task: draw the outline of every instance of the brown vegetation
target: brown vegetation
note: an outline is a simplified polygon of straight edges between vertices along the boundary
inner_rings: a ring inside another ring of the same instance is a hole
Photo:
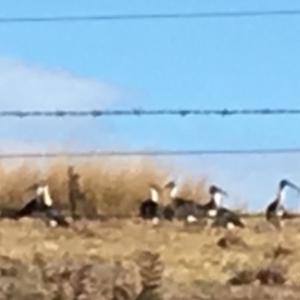
[[[144,159],[135,159],[131,158],[123,159],[103,159],[78,160],[74,161],[70,160],[59,159],[53,160],[48,163],[38,162],[34,160],[28,160],[9,168],[5,167],[3,163],[0,166],[0,190],[1,204],[19,205],[31,196],[24,192],[27,187],[38,180],[47,179],[49,183],[51,194],[56,204],[66,209],[70,210],[68,187],[69,166],[73,166],[75,171],[80,175],[79,183],[86,200],[81,206],[81,213],[87,214],[97,209],[99,213],[114,214],[121,215],[136,214],[138,204],[144,199],[149,196],[149,184],[154,183],[160,186],[164,185],[170,177],[170,173],[167,166],[164,167],[160,164]],[[197,182],[191,179],[186,178],[180,188],[181,195],[186,196],[193,196],[200,200],[205,201],[207,195],[205,189],[205,181],[200,178]],[[161,202],[167,202],[166,195],[162,193]]]
[[[247,247],[233,246],[221,249],[216,242],[229,235],[226,232],[206,229],[193,230],[192,234],[179,222],[161,224],[157,227],[141,221],[112,219],[104,222],[98,221],[76,221],[71,228],[49,228],[42,221],[25,219],[17,222],[6,220],[1,220],[0,235],[1,239],[0,258],[0,299],[34,299],[38,294],[39,299],[135,299],[143,294],[146,299],[252,299],[259,296],[259,299],[297,299],[296,295],[300,292],[297,286],[300,278],[300,263],[298,250],[300,245],[298,228],[292,222],[281,234],[273,230],[257,234],[250,227],[232,234],[247,242]],[[282,245],[288,244],[290,251],[278,245],[279,241]],[[256,224],[259,220],[251,219],[248,225]],[[240,239],[229,238],[232,243]]]
[[[113,218],[105,221],[92,221],[84,220],[74,221],[70,228],[49,228],[40,220],[25,219],[18,221],[0,220],[0,299],[48,299],[52,300],[99,299],[127,300],[188,299],[297,299],[300,292],[298,285],[300,278],[300,257],[297,251],[300,247],[299,223],[298,219],[288,220],[286,228],[279,232],[270,227],[263,219],[245,219],[246,228],[230,234],[224,230],[207,228],[195,225],[192,230],[180,222],[166,222],[154,227],[149,223],[133,218],[127,220]],[[52,195],[56,203],[68,209],[68,166],[72,164],[80,175],[80,187],[86,195],[87,201],[82,208],[86,209],[87,204],[97,208],[100,213],[110,213],[114,212],[132,214],[136,213],[138,203],[148,195],[148,184],[152,182],[162,185],[169,179],[168,168],[161,169],[148,161],[127,160],[126,162],[97,160],[91,162],[57,161],[47,165],[26,163],[9,169],[0,166],[1,192],[2,204],[18,206],[30,196],[23,193],[25,188],[41,178],[48,178]],[[183,195],[196,196],[200,200],[206,201],[205,181],[200,179],[197,183],[186,178],[182,190]]]

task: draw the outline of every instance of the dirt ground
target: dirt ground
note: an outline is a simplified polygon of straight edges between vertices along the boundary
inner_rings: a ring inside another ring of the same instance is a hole
[[[20,221],[0,220],[0,235],[1,240],[0,255],[0,299],[135,299],[142,288],[143,276],[140,263],[147,260],[140,257],[146,251],[159,254],[159,259],[164,267],[161,271],[160,298],[167,299],[300,299],[300,220],[290,220],[281,233],[269,227],[263,219],[246,219],[247,228],[230,233],[223,230],[211,229],[197,225],[187,226],[181,223],[162,223],[157,227],[137,219],[127,220],[88,221],[82,220],[74,222],[70,228],[49,228],[39,220],[24,219]],[[122,287],[128,292],[116,294],[116,287]],[[154,272],[148,268],[148,272]]]

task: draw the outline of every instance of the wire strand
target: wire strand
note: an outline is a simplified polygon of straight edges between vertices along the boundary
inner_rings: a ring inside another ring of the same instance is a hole
[[[278,16],[295,16],[300,15],[300,9],[294,9],[292,10],[279,10],[257,11],[247,11],[225,12],[207,12],[185,13],[170,13],[136,14],[127,14],[97,15],[75,16],[66,16],[44,17],[16,17],[0,18],[0,23],[31,23],[54,22],[82,22],[105,21],[122,21],[145,20],[189,19],[197,19],[220,18],[230,18],[253,17]]]
[[[4,111],[5,110],[0,111],[0,117],[16,117],[20,118],[31,117],[87,117],[132,116],[148,116],[171,115],[184,117],[190,115],[204,115],[202,116],[218,115],[222,117],[237,115],[296,115],[300,114],[300,109],[296,108],[294,109],[290,108],[274,109],[267,108],[263,109],[155,109],[151,110],[145,109],[136,109],[104,110],[40,110],[26,111],[22,110]]]
[[[262,149],[264,148],[250,149],[231,149],[209,150],[211,149],[203,150],[164,150],[142,151],[102,151],[98,150],[88,151],[55,152],[23,153],[0,153],[0,159],[9,159],[32,158],[47,158],[68,157],[75,158],[96,157],[100,157],[104,156],[108,157],[127,156],[196,156],[219,155],[262,155],[266,154],[270,155],[287,154],[293,154],[300,153],[300,147],[298,148],[276,148],[272,149],[270,148]]]

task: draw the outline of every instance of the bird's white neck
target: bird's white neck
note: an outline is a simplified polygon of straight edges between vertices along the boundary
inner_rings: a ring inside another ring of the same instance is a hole
[[[150,188],[150,196],[152,201],[157,202],[158,202],[159,199],[158,192],[156,189],[152,188]]]
[[[38,196],[42,196],[44,193],[44,188],[42,187],[38,187],[36,191],[36,195]]]
[[[219,207],[221,205],[222,199],[222,194],[218,192],[216,192],[213,196],[214,201],[217,207]]]
[[[52,206],[53,202],[50,196],[49,190],[48,186],[46,186],[43,188],[43,192],[44,202],[47,206]]]
[[[170,197],[172,198],[176,198],[178,190],[178,189],[176,186],[172,188],[170,192]]]
[[[278,197],[279,201],[284,201],[285,200],[286,192],[284,188],[283,189],[279,189],[278,193]]]

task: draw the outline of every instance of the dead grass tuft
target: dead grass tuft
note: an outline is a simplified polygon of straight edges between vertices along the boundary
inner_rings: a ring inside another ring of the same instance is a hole
[[[79,209],[81,214],[87,216],[91,216],[97,211],[101,214],[129,215],[136,213],[138,203],[149,196],[149,184],[153,183],[162,187],[166,182],[170,174],[169,170],[163,167],[153,160],[143,159],[119,159],[115,158],[105,159],[98,158],[87,161],[72,161],[73,170],[80,175],[79,182],[80,188],[85,199],[79,199]],[[51,195],[58,206],[70,210],[68,187],[68,172],[70,165],[68,160],[60,159],[56,159],[42,166],[36,162],[32,161],[25,161],[21,164],[6,169],[0,162],[0,180],[1,184],[0,189],[1,205],[19,206],[33,195],[25,191],[27,187],[42,179],[46,179],[49,183]],[[202,199],[205,194],[205,182],[201,179],[197,182],[187,178],[180,187],[180,194],[185,195],[192,196],[196,199]],[[161,202],[168,202],[164,194],[162,194]]]
[[[247,243],[240,237],[236,235],[229,233],[227,234],[219,239],[218,238],[217,245],[220,247],[226,249],[234,248],[238,248],[247,249],[248,247]]]
[[[271,267],[260,269],[262,270],[259,270],[256,276],[256,279],[263,285],[282,285],[286,282],[285,273],[283,269],[277,266],[271,266]]]
[[[227,281],[231,285],[246,285],[254,283],[257,280],[262,285],[282,285],[286,282],[285,276],[282,271],[272,268],[265,268],[258,271],[250,270],[243,270],[239,272],[238,272],[232,277]]]
[[[278,246],[274,248],[273,253],[273,258],[276,259],[280,257],[283,257],[288,256],[292,254],[293,254],[293,250],[289,248],[284,247],[280,245],[278,245]]]
[[[257,272],[253,270],[244,270],[237,272],[235,275],[228,280],[228,284],[233,285],[245,285],[253,283],[256,279]]]

